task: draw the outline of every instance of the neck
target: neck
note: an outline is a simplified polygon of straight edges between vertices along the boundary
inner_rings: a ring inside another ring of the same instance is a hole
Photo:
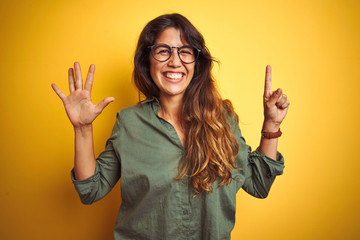
[[[183,100],[182,96],[170,96],[172,97],[162,95],[159,97],[161,108],[159,112],[159,116],[170,122],[179,123],[181,122],[182,100]]]

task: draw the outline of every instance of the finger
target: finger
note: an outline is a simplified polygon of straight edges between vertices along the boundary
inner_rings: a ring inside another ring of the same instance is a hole
[[[287,96],[285,94],[281,94],[283,95],[277,100],[276,105],[276,106],[281,107],[287,100]]]
[[[93,83],[94,72],[95,70],[95,65],[93,64],[91,64],[89,68],[89,69],[85,83],[84,89],[89,91],[90,92],[91,92]]]
[[[53,83],[52,85],[51,85],[56,94],[57,94],[62,101],[63,101],[66,96],[63,92],[62,94],[62,91],[56,86],[57,85]]]
[[[81,73],[80,64],[77,62],[74,63],[75,75],[75,89],[82,89],[82,77]]]
[[[282,95],[282,91],[280,88],[278,89],[272,93],[272,94],[269,99],[268,104],[271,105],[275,105],[277,101],[281,96]]]
[[[290,103],[291,102],[287,101],[279,108],[284,109],[285,109],[289,107]]]
[[[272,81],[271,70],[271,66],[269,65],[266,66],[265,82],[265,91],[272,91]]]
[[[74,91],[75,89],[74,73],[72,68],[69,68],[68,72],[68,76],[69,86],[70,93]]]
[[[107,97],[98,104],[95,107],[95,112],[98,114],[100,114],[107,105],[115,100],[115,98],[111,97]]]

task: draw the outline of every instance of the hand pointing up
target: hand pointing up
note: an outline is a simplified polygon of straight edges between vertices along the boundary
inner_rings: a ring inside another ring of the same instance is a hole
[[[94,73],[95,69],[95,65],[90,65],[85,84],[83,89],[83,84],[81,72],[79,63],[75,61],[74,65],[75,73],[75,79],[74,74],[72,67],[68,70],[68,74],[69,86],[70,93],[67,97],[55,84],[51,84],[53,89],[62,101],[69,119],[74,127],[82,127],[91,124],[95,119],[103,110],[107,105],[115,100],[113,97],[108,97],[106,98],[98,104],[94,105],[91,100],[91,91],[93,83]]]
[[[288,100],[286,95],[282,93],[282,91],[279,87],[276,91],[272,91],[272,85],[271,66],[267,65],[266,69],[265,82],[265,88],[263,97],[265,122],[270,122],[273,124],[280,125],[287,113],[289,105],[290,104]]]

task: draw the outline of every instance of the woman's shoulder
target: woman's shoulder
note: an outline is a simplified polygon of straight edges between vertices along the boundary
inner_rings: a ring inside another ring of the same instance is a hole
[[[238,126],[239,122],[239,118],[235,111],[233,106],[230,100],[226,99],[222,101],[222,109],[226,119],[232,130]]]
[[[133,105],[124,108],[117,112],[117,116],[118,120],[121,120],[122,122],[135,121],[136,119],[149,117],[153,111],[152,102],[154,101],[150,100],[145,100]]]

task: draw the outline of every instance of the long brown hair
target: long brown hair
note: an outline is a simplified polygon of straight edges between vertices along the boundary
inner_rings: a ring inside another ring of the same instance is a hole
[[[232,179],[230,169],[237,169],[234,165],[234,159],[238,152],[238,145],[235,138],[232,133],[226,118],[231,116],[237,124],[237,116],[234,111],[230,101],[222,99],[215,86],[215,82],[211,72],[214,60],[205,45],[204,39],[200,32],[183,16],[179,14],[167,14],[158,17],[149,22],[142,31],[140,35],[134,59],[134,67],[133,76],[135,84],[140,92],[148,99],[155,97],[159,97],[160,92],[150,75],[150,56],[148,46],[153,45],[158,37],[166,28],[173,27],[179,30],[190,46],[201,50],[199,57],[196,61],[194,75],[190,83],[185,92],[183,100],[182,119],[186,137],[184,154],[179,164],[179,175],[174,179],[178,180],[188,174],[191,179],[196,196],[204,191],[211,192],[213,184],[217,178],[221,179],[219,186],[230,183]]]

